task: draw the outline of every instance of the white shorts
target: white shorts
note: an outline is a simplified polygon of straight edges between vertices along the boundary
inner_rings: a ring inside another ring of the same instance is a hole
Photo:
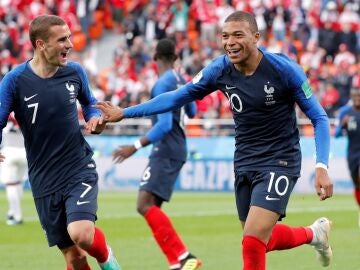
[[[25,148],[21,147],[14,147],[6,146],[0,150],[0,151],[5,157],[4,162],[0,163],[0,181],[4,184],[9,184],[19,182],[24,182],[27,178],[27,162],[26,157]]]

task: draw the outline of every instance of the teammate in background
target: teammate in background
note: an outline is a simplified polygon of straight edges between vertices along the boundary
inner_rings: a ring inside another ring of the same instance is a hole
[[[128,145],[122,146],[113,152],[114,161],[119,163],[134,154],[137,150],[150,144],[153,144],[153,149],[149,158],[149,162],[144,172],[140,182],[137,204],[137,210],[146,220],[152,231],[154,237],[162,251],[168,260],[170,269],[185,269],[190,270],[199,268],[202,262],[190,253],[180,238],[167,215],[160,209],[164,201],[169,201],[178,175],[187,158],[186,139],[183,126],[184,110],[189,117],[193,117],[196,112],[196,106],[194,101],[182,107],[156,116],[152,118],[153,126],[146,135],[138,140],[132,145]],[[151,94],[152,98],[168,91],[174,90],[185,83],[184,78],[174,70],[174,63],[177,58],[175,51],[175,44],[169,39],[162,39],[157,43],[154,59],[157,65],[159,78],[152,89]]]
[[[348,167],[350,172],[351,177],[354,185],[354,196],[360,210],[360,88],[353,87],[350,92],[351,99],[351,103],[344,106],[339,109],[338,120],[336,127],[334,136],[339,137],[343,135],[344,130],[347,137],[348,137],[347,158]],[[360,211],[359,215],[358,224],[360,228]]]
[[[193,80],[177,90],[160,95],[145,103],[124,109],[114,106],[107,102],[100,102],[95,107],[101,109],[105,120],[112,122],[119,121],[124,118],[137,117],[161,113],[174,109],[196,99],[201,99],[219,88],[228,98],[232,109],[235,125],[235,152],[234,159],[236,204],[243,229],[242,250],[244,270],[265,270],[266,252],[293,248],[303,244],[309,244],[314,247],[322,266],[328,266],[332,257],[332,252],[328,239],[331,223],[328,218],[320,218],[308,227],[291,227],[277,222],[284,216],[289,197],[300,174],[301,162],[301,152],[295,110],[295,102],[311,120],[315,129],[316,156],[315,175],[315,189],[321,201],[331,197],[333,193],[333,186],[327,172],[330,139],[329,122],[326,114],[313,94],[303,71],[298,64],[281,54],[274,54],[261,50],[257,46],[260,36],[254,15],[237,10],[226,18],[222,31],[222,43],[225,54],[217,58],[196,75]]]
[[[49,246],[57,245],[63,254],[67,265],[67,269],[84,270],[90,269],[86,256],[88,254],[96,259],[102,269],[118,270],[120,267],[107,244],[103,232],[95,226],[97,206],[98,184],[98,177],[95,164],[92,158],[93,152],[82,134],[79,123],[76,101],[80,101],[86,121],[86,132],[99,133],[106,127],[98,110],[91,107],[98,101],[92,96],[85,70],[77,63],[68,61],[68,56],[73,46],[70,40],[71,33],[67,24],[60,17],[52,15],[40,15],[30,23],[29,34],[34,50],[33,58],[21,64],[7,74],[0,83],[0,118],[1,142],[3,128],[6,126],[9,114],[14,111],[16,119],[23,134],[29,169],[28,173],[36,208],[38,213],[41,224],[46,234]],[[1,152],[0,161],[4,161],[5,156]]]
[[[6,158],[1,166],[0,173],[1,181],[5,187],[6,196],[8,203],[7,221],[6,221],[7,225],[18,225],[23,224],[23,217],[22,213],[21,200],[23,193],[23,183],[27,178],[27,166],[26,155],[24,147],[23,139],[15,119],[10,115],[8,124],[3,132],[7,134],[2,143],[1,153],[3,153],[6,157]]]

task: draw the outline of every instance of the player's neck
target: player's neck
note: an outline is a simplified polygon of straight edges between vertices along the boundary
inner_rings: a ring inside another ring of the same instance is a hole
[[[239,71],[241,73],[246,76],[250,76],[254,74],[263,56],[262,52],[258,50],[255,53],[243,62],[238,64],[234,64],[235,69]]]
[[[158,62],[158,75],[160,76],[167,71],[173,69],[174,67],[172,63],[168,63],[162,62],[160,65]]]
[[[49,78],[53,76],[57,71],[59,67],[58,66],[54,66],[48,63],[43,59],[42,58],[35,55],[34,57],[29,63],[32,69],[35,74],[42,78]]]

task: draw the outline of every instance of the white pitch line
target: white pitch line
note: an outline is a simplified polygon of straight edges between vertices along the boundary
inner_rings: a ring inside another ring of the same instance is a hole
[[[285,213],[304,213],[325,212],[333,212],[352,211],[356,211],[356,207],[350,207],[342,206],[337,207],[331,206],[333,207],[307,207],[303,208],[299,207],[289,207]],[[185,217],[196,216],[198,217],[231,215],[237,216],[237,213],[235,209],[233,210],[215,210],[211,211],[211,210],[191,212],[192,213],[186,212],[178,212],[170,213],[170,217]],[[100,215],[99,219],[103,220],[104,219],[110,219],[133,218],[141,216],[134,211],[134,213],[127,213],[121,214],[123,213],[115,212],[110,214]],[[25,222],[29,222],[38,221],[38,216],[25,216],[24,218]]]

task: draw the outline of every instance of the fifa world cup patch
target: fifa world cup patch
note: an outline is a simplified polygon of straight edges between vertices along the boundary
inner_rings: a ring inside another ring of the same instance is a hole
[[[312,91],[310,86],[308,82],[309,81],[305,81],[302,85],[301,87],[307,99],[309,99],[312,95]]]

